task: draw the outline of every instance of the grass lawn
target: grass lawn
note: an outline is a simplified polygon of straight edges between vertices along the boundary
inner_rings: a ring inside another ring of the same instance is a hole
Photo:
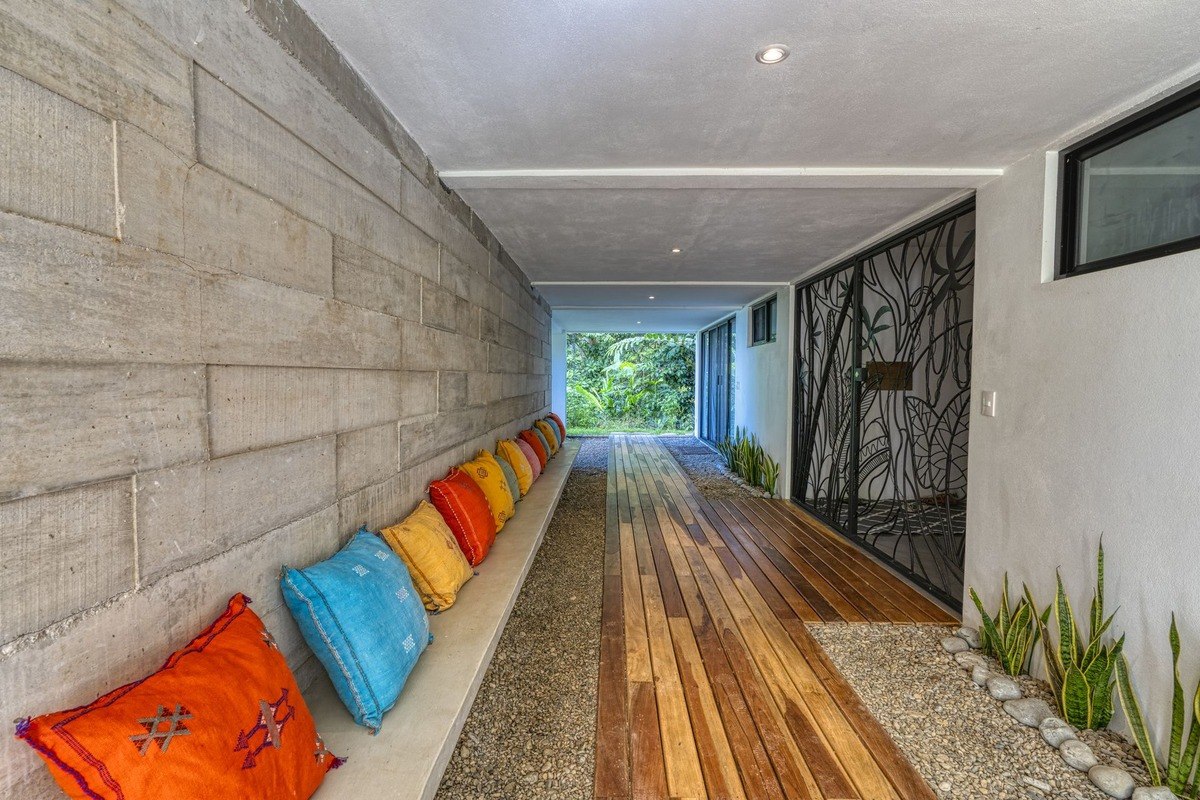
[[[693,435],[691,430],[683,431],[669,430],[657,428],[630,426],[615,426],[611,427],[585,428],[569,427],[568,434],[574,436],[605,436],[616,433],[645,434],[658,435],[662,434],[671,435]]]

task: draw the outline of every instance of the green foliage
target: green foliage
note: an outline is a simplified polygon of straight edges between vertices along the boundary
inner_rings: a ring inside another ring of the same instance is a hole
[[[745,430],[739,426],[733,436],[717,444],[717,448],[728,468],[752,486],[765,490],[769,496],[774,497],[780,469],[780,465],[764,451],[756,435],[752,434],[748,436]]]
[[[680,334],[567,334],[567,420],[573,430],[619,431],[690,432],[693,428],[695,359],[694,336]]]
[[[1104,589],[1104,555],[1102,543],[1097,558],[1097,587],[1091,603],[1089,637],[1084,641],[1059,574],[1055,600],[1045,614],[1038,618],[1039,630],[1044,646],[1048,676],[1063,718],[1077,728],[1100,729],[1107,726],[1113,714],[1114,673],[1124,644],[1124,636],[1115,642],[1104,642],[1114,616],[1104,617],[1103,593]],[[1051,611],[1058,636],[1057,645],[1052,647],[1047,624]],[[1026,598],[1032,605],[1032,598],[1026,589]]]
[[[1173,688],[1172,719],[1168,758],[1165,773],[1165,785],[1179,797],[1197,798],[1200,794],[1200,775],[1193,781],[1193,776],[1200,765],[1200,684],[1198,684],[1190,705],[1192,716],[1185,745],[1183,736],[1187,706],[1179,671],[1180,641],[1174,615],[1172,614],[1169,639],[1173,658]],[[1152,784],[1157,785],[1163,783],[1164,773],[1156,754],[1139,704],[1132,688],[1127,660],[1122,656],[1116,664],[1118,694],[1136,744],[1144,759]]]
[[[759,485],[767,492],[770,497],[774,497],[776,493],[776,488],[780,471],[780,465],[771,456],[766,456],[762,468],[762,479]]]
[[[1016,676],[1026,671],[1033,648],[1039,637],[1040,627],[1036,618],[1036,607],[1031,599],[1028,587],[1025,587],[1025,595],[1014,608],[1010,601],[1008,576],[1005,572],[999,610],[993,618],[988,614],[974,588],[970,589],[970,595],[977,608],[982,620],[981,645],[984,652],[996,658],[1007,673]]]

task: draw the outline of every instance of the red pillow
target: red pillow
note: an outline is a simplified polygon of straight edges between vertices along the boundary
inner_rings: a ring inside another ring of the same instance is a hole
[[[544,469],[548,461],[549,456],[539,437],[530,430],[521,431],[519,435],[521,439],[529,444],[534,451],[540,463],[541,468]]]
[[[446,522],[470,564],[475,567],[484,560],[495,540],[497,531],[494,517],[485,495],[476,482],[458,467],[454,467],[444,479],[430,483],[429,492],[431,500]]]
[[[93,800],[146,800],[171,797],[250,798],[309,798],[320,785],[326,772],[341,762],[325,749],[288,665],[261,621],[248,607],[249,599],[238,593],[213,624],[150,676],[112,691],[88,705],[19,722],[16,733],[44,758],[54,779],[69,797]]]
[[[566,435],[566,428],[564,422],[556,413],[551,412],[547,414],[547,418],[551,419],[558,428],[561,434],[560,440],[565,441]]]

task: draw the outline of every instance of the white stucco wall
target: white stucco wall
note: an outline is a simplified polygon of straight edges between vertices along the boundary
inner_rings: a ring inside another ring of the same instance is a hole
[[[1094,580],[1094,558],[1102,534],[1106,551],[1106,597],[1110,609],[1118,608],[1114,631],[1127,634],[1126,648],[1148,717],[1169,723],[1170,689],[1169,615],[1176,611],[1183,643],[1182,672],[1188,697],[1200,673],[1200,492],[1195,455],[1200,449],[1200,419],[1193,404],[1200,394],[1200,250],[1058,281],[1048,280],[1043,243],[1055,234],[1047,219],[1046,152],[1034,152],[978,192],[978,230],[974,333],[966,580],[992,605],[1005,570],[1017,589],[1027,581],[1042,605],[1051,600],[1056,566],[1060,568],[1078,614],[1085,615]],[[981,417],[979,395],[984,389],[998,392],[996,418]]]
[[[777,320],[776,341],[751,347],[749,343],[749,305],[737,312],[735,323],[734,380],[734,427],[742,426],[757,434],[766,452],[782,466],[776,493],[788,497],[790,482],[790,450],[789,423],[791,404],[791,287],[783,287],[777,293]]]

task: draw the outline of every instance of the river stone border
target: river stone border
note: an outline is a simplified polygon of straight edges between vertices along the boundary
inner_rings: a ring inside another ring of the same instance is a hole
[[[977,651],[982,643],[977,628],[963,626],[954,631],[954,635],[943,638],[940,646],[968,673],[976,684],[986,687],[988,694],[1003,705],[1004,712],[1024,725],[1038,730],[1047,745],[1057,750],[1067,765],[1086,774],[1090,782],[1107,796],[1123,800],[1179,800],[1167,787],[1139,787],[1130,773],[1119,767],[1101,764],[1090,746],[1076,738],[1078,731],[1056,715],[1046,702],[1039,698],[1024,697],[1018,682],[1003,672],[993,668],[994,664]]]

